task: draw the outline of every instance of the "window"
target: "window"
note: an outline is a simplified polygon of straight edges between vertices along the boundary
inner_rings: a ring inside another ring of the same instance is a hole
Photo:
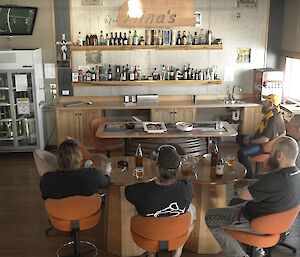
[[[284,91],[284,95],[289,98],[295,99],[300,101],[300,81],[299,77],[300,65],[300,59],[292,58],[288,58],[287,56],[286,61],[285,72]]]

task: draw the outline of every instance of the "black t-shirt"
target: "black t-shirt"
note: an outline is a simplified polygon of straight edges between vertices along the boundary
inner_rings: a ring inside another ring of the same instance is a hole
[[[81,195],[88,196],[93,194],[97,192],[99,188],[107,187],[109,184],[111,179],[110,176],[105,175],[100,171],[96,169],[92,168],[80,168],[79,170],[69,171],[62,171],[48,172],[43,175],[40,182],[40,186],[42,197],[43,199],[52,198],[57,199],[77,195]]]
[[[176,216],[182,214],[186,212],[192,200],[193,194],[193,188],[191,182],[183,180],[179,180],[169,185],[158,185],[153,181],[145,183],[139,183],[128,186],[125,189],[125,195],[128,201],[132,203],[135,207],[139,215],[146,216],[152,216],[156,217],[161,216]]]
[[[285,131],[285,124],[281,114],[276,110],[273,111],[274,115],[268,121],[265,129],[263,130],[262,134],[260,134],[258,129],[253,138],[257,138],[261,136],[264,136],[270,139],[271,140],[277,136],[281,134]]]
[[[249,186],[248,188],[251,194],[254,199],[253,201],[249,201],[243,209],[243,216],[249,220],[261,216],[265,215],[269,213],[275,213],[284,211],[292,208],[300,204],[300,172],[296,166],[292,167],[285,168],[275,172],[268,173],[262,177],[254,184]]]

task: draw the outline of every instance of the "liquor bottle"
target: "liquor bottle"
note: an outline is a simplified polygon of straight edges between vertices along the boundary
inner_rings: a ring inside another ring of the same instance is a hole
[[[91,81],[96,81],[96,76],[95,69],[96,68],[92,67],[91,74]]]
[[[188,78],[188,71],[186,66],[184,66],[183,77],[184,80],[187,80]]]
[[[108,72],[108,80],[111,81],[112,81],[112,74],[111,65],[109,65]]]
[[[129,81],[130,79],[130,73],[129,66],[127,63],[126,68],[126,80]]]
[[[134,30],[133,41],[133,45],[138,45],[139,43],[139,38],[137,34],[137,32],[138,31]]]
[[[211,45],[212,43],[212,31],[210,30],[208,30],[207,35],[207,41],[208,45]]]
[[[103,32],[101,29],[100,34],[99,41],[99,45],[105,45],[105,40],[104,39]]]
[[[195,80],[195,75],[194,68],[192,68],[191,71],[190,76],[190,80]]]
[[[171,66],[170,73],[170,80],[175,80],[175,75],[174,71],[173,66]]]
[[[91,71],[88,69],[86,72],[86,81],[91,81]]]
[[[171,45],[176,45],[176,33],[174,29],[172,30],[171,31]]]
[[[113,32],[111,32],[110,41],[110,45],[114,45],[114,41]]]
[[[138,73],[137,66],[135,66],[134,73],[134,80],[138,80]]]
[[[123,45],[123,39],[122,34],[120,31],[118,41],[118,45]]]
[[[127,76],[125,66],[123,65],[121,79],[122,81],[126,81],[127,78],[126,74]]]
[[[167,66],[166,76],[166,80],[170,80],[170,66]]]
[[[132,36],[131,31],[129,31],[128,40],[128,45],[132,45],[133,44],[133,40]]]
[[[96,81],[99,81],[100,79],[100,72],[99,67],[100,66],[96,65]]]
[[[182,75],[180,69],[181,68],[177,68],[175,74],[175,80],[178,80],[182,79]]]
[[[110,34],[106,33],[105,41],[105,45],[109,46],[110,44],[110,40],[109,35]]]
[[[98,39],[97,35],[95,33],[94,38],[94,45],[98,45],[99,42]]]
[[[134,70],[132,66],[130,66],[129,75],[129,79],[130,81],[134,81],[135,79],[134,74]]]
[[[180,31],[178,31],[177,40],[176,41],[176,45],[181,45],[182,40],[181,39]]]
[[[82,32],[79,32],[77,38],[76,44],[79,46],[83,46],[83,39],[81,33]]]
[[[142,78],[141,69],[139,65],[138,66],[137,68],[138,78],[136,79],[141,80]]]
[[[200,40],[198,36],[197,32],[195,32],[193,41],[193,45],[199,45],[200,44]]]
[[[187,38],[187,43],[188,45],[192,45],[193,43],[193,37],[191,32],[190,30]]]
[[[143,36],[142,35],[139,43],[139,45],[145,45],[145,40]]]
[[[191,71],[190,64],[188,64],[187,73],[187,79],[190,80],[191,80]]]
[[[199,35],[199,40],[201,45],[207,44],[206,43],[206,39],[204,29],[201,29]]]
[[[211,164],[212,166],[216,166],[217,162],[217,161],[219,158],[219,150],[217,142],[213,142],[213,146],[211,152]]]
[[[158,80],[159,78],[158,73],[156,68],[155,66],[153,73],[152,74],[153,80]]]
[[[118,45],[118,41],[119,43],[118,39],[117,32],[115,32],[114,43],[114,45]]]
[[[143,166],[143,155],[142,151],[141,144],[138,144],[138,146],[136,150],[135,158],[135,162],[136,168],[142,168]]]
[[[181,44],[183,45],[187,45],[188,42],[187,37],[185,31],[183,31],[182,39],[181,42],[182,40]]]
[[[126,35],[126,31],[124,34],[123,43],[123,45],[128,45],[128,39]]]
[[[157,45],[162,45],[163,41],[161,30],[158,30],[157,39]]]
[[[86,36],[85,45],[88,46],[90,45],[90,38],[88,34]]]
[[[162,70],[160,78],[161,80],[165,80],[166,78],[166,72],[165,65],[163,65],[162,68]]]

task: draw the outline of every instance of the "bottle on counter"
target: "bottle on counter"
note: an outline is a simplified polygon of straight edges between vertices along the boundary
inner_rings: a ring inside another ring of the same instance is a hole
[[[206,44],[206,39],[204,29],[201,29],[199,35],[199,43],[202,45]]]
[[[207,41],[208,45],[211,45],[212,43],[212,31],[210,30],[208,30],[207,35]]]
[[[132,44],[134,45],[138,45],[139,43],[139,38],[136,30],[134,30],[133,40]]]
[[[90,45],[90,38],[88,34],[87,33],[85,41],[85,45],[88,46]]]
[[[109,40],[109,45],[114,45],[114,41],[113,32],[111,32],[110,41]]]
[[[96,81],[96,74],[95,69],[96,68],[92,67],[91,72],[91,81]]]
[[[213,142],[213,146],[211,152],[211,165],[215,167],[219,158],[219,149],[218,144],[217,142]]]
[[[132,36],[131,31],[129,31],[128,40],[128,45],[132,45],[133,44],[133,40]]]
[[[188,44],[188,40],[186,34],[186,33],[187,32],[183,31],[182,39],[181,40],[181,44],[183,45],[187,45]]]
[[[193,37],[191,31],[189,31],[189,33],[187,37],[187,43],[188,45],[192,45],[193,43]]]
[[[182,43],[181,34],[180,36],[180,31],[178,31],[178,33],[176,41],[176,45],[181,45]]]
[[[108,80],[111,81],[112,81],[112,72],[111,65],[109,65],[108,72]]]
[[[109,35],[110,34],[106,33],[105,41],[105,45],[109,46],[110,44],[110,40]]]
[[[117,32],[115,32],[114,43],[114,45],[118,45],[118,41],[119,43]]]
[[[105,45],[105,40],[104,39],[103,32],[101,29],[99,39],[99,45]]]
[[[199,45],[200,43],[200,39],[196,31],[194,34],[193,45]]]
[[[128,45],[128,39],[125,31],[123,41],[123,45]]]
[[[81,32],[79,32],[77,38],[76,44],[79,46],[83,46],[83,38]]]
[[[135,162],[136,168],[142,168],[143,166],[143,155],[142,151],[141,144],[138,144],[138,146],[136,150],[135,158]]]
[[[122,34],[120,31],[118,41],[118,45],[123,45],[124,44]]]

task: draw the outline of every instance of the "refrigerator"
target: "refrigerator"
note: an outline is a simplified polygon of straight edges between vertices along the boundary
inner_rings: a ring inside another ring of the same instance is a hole
[[[43,70],[42,57],[42,52],[40,48],[33,50],[0,50],[0,152],[21,152],[32,151],[36,149],[44,149],[43,109],[45,99]]]
[[[275,70],[277,69],[267,68],[263,68],[259,69],[254,69],[253,90],[254,95],[255,95],[258,100],[263,100],[262,96],[268,95],[271,94],[275,94],[279,96],[281,100],[282,99],[283,91],[283,87],[284,75],[283,71]]]

